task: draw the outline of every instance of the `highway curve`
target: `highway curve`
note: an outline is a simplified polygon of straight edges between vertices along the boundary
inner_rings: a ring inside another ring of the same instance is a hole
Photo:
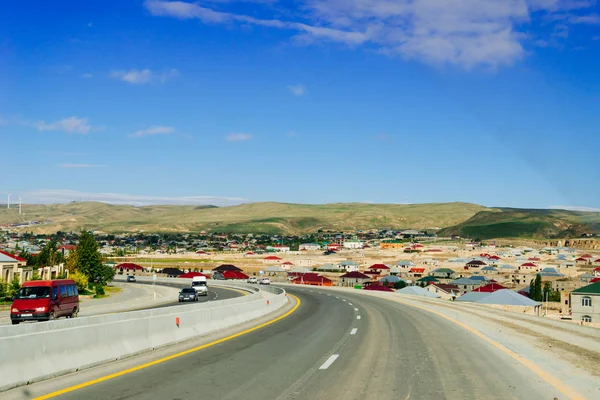
[[[211,286],[209,280],[209,288],[207,296],[199,296],[199,302],[215,301],[228,299],[242,296],[244,294],[241,290],[212,286]],[[168,307],[189,304],[189,302],[179,303],[178,298],[174,297],[172,303],[166,303],[154,306],[150,306],[141,308],[139,309],[150,309]],[[178,288],[185,288],[190,287],[190,281],[179,283],[171,283],[163,282],[157,283],[157,285]],[[152,282],[138,282],[129,284],[142,285],[152,285]]]
[[[389,300],[346,292],[325,291],[306,288],[290,288],[289,293],[297,296],[302,301],[297,310],[279,321],[231,340],[157,364],[59,395],[59,399],[190,399],[194,398],[259,400],[266,399],[481,399],[542,399],[565,398],[551,386],[521,364],[491,345],[443,318]],[[77,385],[135,365],[131,360],[126,365],[87,371],[3,393],[5,399],[32,398]]]

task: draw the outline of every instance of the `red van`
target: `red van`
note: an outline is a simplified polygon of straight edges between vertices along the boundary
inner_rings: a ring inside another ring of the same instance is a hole
[[[68,317],[72,318],[77,317],[79,310],[79,298],[76,284],[73,280],[65,279],[59,280],[35,281],[25,282],[15,297],[11,309],[11,320],[13,325],[19,324],[22,321],[46,321],[61,317]]]

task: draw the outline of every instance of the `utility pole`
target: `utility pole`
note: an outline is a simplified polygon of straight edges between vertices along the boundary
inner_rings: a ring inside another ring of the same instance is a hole
[[[10,209],[10,197],[12,193],[7,193],[7,209]]]

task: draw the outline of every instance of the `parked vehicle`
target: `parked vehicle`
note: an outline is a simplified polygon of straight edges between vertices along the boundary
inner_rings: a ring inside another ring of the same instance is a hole
[[[136,282],[136,280],[135,276],[127,276],[127,282]]]
[[[199,298],[198,299],[198,294],[196,290],[193,288],[183,288],[179,294],[179,302],[192,301],[197,302]]]
[[[53,320],[60,317],[68,317],[73,318],[77,317],[79,310],[79,299],[77,287],[74,280],[64,279],[62,280],[32,281],[25,282],[14,298],[11,307],[10,317],[13,325],[18,324],[23,321],[44,321]]]
[[[260,284],[263,285],[270,285],[270,283],[271,283],[269,278],[263,278],[260,280]]]
[[[192,278],[192,288],[196,291],[198,295],[203,296],[207,296],[208,292],[208,288],[207,281],[206,277],[202,276],[197,276]]]
[[[251,284],[255,284],[258,283],[257,279],[254,277],[250,277],[247,281],[247,283]]]

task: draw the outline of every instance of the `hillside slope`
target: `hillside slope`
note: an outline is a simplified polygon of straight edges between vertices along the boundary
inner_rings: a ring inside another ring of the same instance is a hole
[[[319,229],[338,230],[347,230],[381,228],[413,228],[422,229],[453,226],[465,221],[481,211],[495,212],[491,209],[470,203],[440,203],[403,205],[385,204],[342,203],[319,205],[309,205],[266,202],[219,208],[208,206],[150,206],[140,207],[89,202],[77,203],[47,205],[24,205],[24,215],[19,216],[16,210],[0,210],[0,223],[11,223],[27,221],[44,221],[43,225],[26,227],[27,231],[46,233],[58,231],[75,231],[83,229],[111,232],[124,232],[141,230],[150,231],[194,231],[205,230],[229,232],[253,232],[299,234],[313,232]]]
[[[465,221],[454,226],[443,229],[438,234],[442,236],[459,235],[463,237],[487,239],[496,238],[520,237],[525,238],[555,238],[578,237],[585,233],[600,233],[600,213],[567,211],[561,210],[519,209],[502,208],[497,212],[481,211]]]

